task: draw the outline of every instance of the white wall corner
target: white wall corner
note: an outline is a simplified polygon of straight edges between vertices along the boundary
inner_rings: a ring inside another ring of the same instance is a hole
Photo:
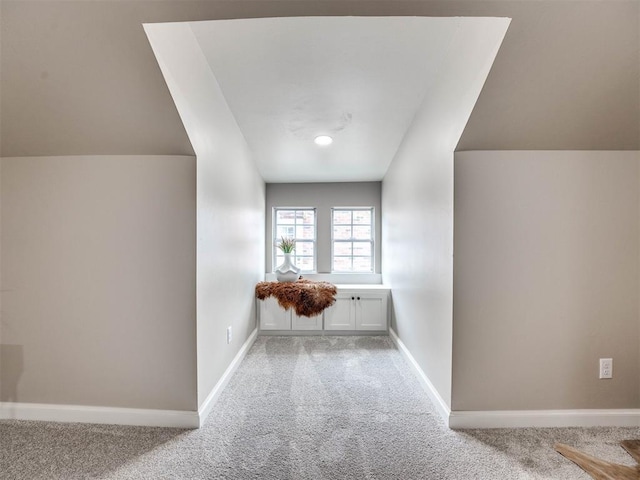
[[[438,412],[447,426],[449,426],[449,419],[451,414],[451,410],[434,386],[425,373],[420,367],[408,349],[400,339],[396,332],[390,328],[389,333],[392,340],[395,344],[410,366]]]
[[[199,422],[198,427],[201,427],[212,410],[219,397],[251,347],[257,338],[258,330],[256,327],[249,336],[236,355],[220,379],[206,398],[200,407],[198,411]]]

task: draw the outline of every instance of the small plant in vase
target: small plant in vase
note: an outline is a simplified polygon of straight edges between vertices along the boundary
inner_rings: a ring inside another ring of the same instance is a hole
[[[276,277],[279,282],[293,282],[299,279],[300,269],[292,262],[292,254],[295,249],[295,239],[281,237],[281,240],[277,246],[284,254],[284,263],[276,268]]]
[[[295,239],[281,237],[281,240],[277,246],[283,253],[288,254],[292,254],[295,249]]]

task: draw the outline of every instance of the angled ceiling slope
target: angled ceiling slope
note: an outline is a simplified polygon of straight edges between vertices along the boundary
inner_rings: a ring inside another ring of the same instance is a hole
[[[203,61],[212,75],[211,88],[220,89],[245,139],[260,172],[266,182],[320,182],[375,181],[383,178],[413,120],[422,110],[432,108],[428,115],[450,123],[447,129],[461,132],[469,117],[453,118],[445,105],[432,96],[441,95],[450,83],[454,97],[464,98],[473,106],[506,31],[510,19],[466,17],[290,17],[258,19],[220,20],[188,23],[191,38],[185,43],[185,23],[147,24],[145,28],[181,117],[188,114],[189,105],[195,108],[202,93],[181,87],[172,71],[185,68],[185,58],[192,62],[194,75],[203,71]],[[172,48],[185,48],[179,65],[170,59],[176,56],[162,50],[167,43],[153,41],[154,36],[168,39],[175,36]],[[207,134],[206,129],[184,122],[197,155],[197,139]],[[470,55],[479,60],[482,68],[451,68]],[[335,140],[331,146],[319,147],[312,142],[317,135],[329,135]],[[458,78],[448,80],[444,72],[458,71]],[[492,41],[477,41],[488,36]],[[474,91],[473,98],[468,99],[470,90]],[[215,111],[205,113],[215,117]]]

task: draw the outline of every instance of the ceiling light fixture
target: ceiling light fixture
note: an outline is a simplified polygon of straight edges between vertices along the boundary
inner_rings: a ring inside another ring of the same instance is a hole
[[[325,146],[330,145],[333,141],[332,137],[324,135],[320,135],[315,138],[314,141],[317,145],[321,146]]]

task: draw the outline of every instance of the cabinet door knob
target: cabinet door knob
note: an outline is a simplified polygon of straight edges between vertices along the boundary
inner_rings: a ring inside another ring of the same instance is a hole
[[[360,297],[358,295],[357,300],[360,300]]]
[[[355,300],[355,297],[352,296],[351,299],[354,300]]]

